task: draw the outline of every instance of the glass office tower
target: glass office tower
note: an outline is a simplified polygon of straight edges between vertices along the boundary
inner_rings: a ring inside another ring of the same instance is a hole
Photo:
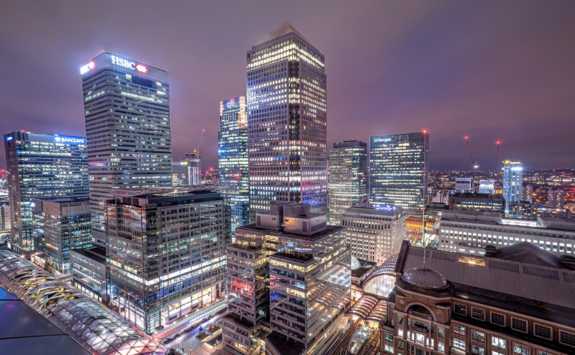
[[[20,253],[28,253],[37,250],[41,241],[34,238],[33,227],[33,199],[72,198],[85,198],[88,194],[88,176],[86,142],[83,137],[65,136],[33,133],[20,131],[8,134],[4,136],[8,174],[9,195],[12,220],[11,248]]]
[[[502,169],[503,173],[502,179],[503,191],[503,195],[505,202],[505,214],[513,213],[513,209],[523,200],[523,166],[520,162],[516,161],[504,160]]]
[[[250,214],[268,210],[271,201],[287,201],[305,203],[312,206],[327,207],[326,95],[325,57],[291,26],[286,25],[273,33],[270,39],[251,48],[247,54],[247,92],[250,193]]]
[[[218,140],[218,162],[219,184],[221,191],[230,207],[231,211],[231,224],[232,232],[239,226],[244,225],[249,223],[249,187],[248,164],[248,136],[246,102],[244,95],[226,100],[220,102],[220,116]]]
[[[354,204],[367,199],[367,145],[365,142],[354,140],[335,143],[329,153],[328,184],[329,218],[329,223],[333,225],[340,225],[343,213]]]
[[[105,52],[97,56],[81,68],[86,130],[88,146],[88,159],[90,179],[90,197],[95,241],[105,245],[104,216],[105,201],[113,197],[116,190],[124,189],[136,189],[171,186],[171,149],[169,91],[168,76],[166,71],[142,63],[116,54]]]
[[[108,236],[107,255],[111,286],[110,303],[119,310],[120,315],[148,333],[154,333],[158,329],[172,325],[180,319],[222,301],[225,295],[224,281],[226,262],[226,245],[229,238],[229,211],[221,195],[213,191],[197,189],[188,191],[171,190],[119,198],[108,202],[107,213],[107,230]]]
[[[375,207],[389,205],[394,205],[405,209],[422,210],[425,204],[428,166],[427,157],[429,143],[427,131],[414,133],[396,134],[370,137],[370,159],[369,195],[370,201]]]

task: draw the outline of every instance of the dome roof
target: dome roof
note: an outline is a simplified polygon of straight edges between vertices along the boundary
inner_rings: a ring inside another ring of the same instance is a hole
[[[447,288],[448,286],[447,280],[438,272],[428,268],[413,268],[403,273],[401,280],[410,285],[424,289],[433,290],[441,290]]]

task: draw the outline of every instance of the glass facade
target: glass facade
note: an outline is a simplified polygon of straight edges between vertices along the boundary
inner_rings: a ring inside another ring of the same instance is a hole
[[[518,205],[523,199],[523,166],[521,162],[505,160],[503,163],[502,173],[503,172],[502,182],[503,188],[503,195],[505,202],[505,214],[512,214],[514,207]]]
[[[34,236],[33,215],[34,199],[71,198],[85,198],[88,194],[88,176],[86,142],[83,137],[78,137],[40,134],[21,131],[4,135],[8,173],[8,182],[12,224],[11,248],[22,253],[32,252],[39,249],[42,241]]]
[[[393,205],[407,209],[422,210],[425,204],[427,183],[427,171],[428,167],[427,158],[429,137],[425,131],[416,133],[396,134],[370,137],[369,178],[369,200],[374,206],[387,205]]]
[[[246,102],[245,97],[241,96],[225,100],[220,102],[220,116],[218,140],[218,162],[219,184],[221,191],[230,207],[231,211],[231,225],[232,233],[238,227],[249,223],[249,186],[248,163],[248,136]]]
[[[170,108],[169,104],[170,92],[166,71],[114,54],[105,52],[99,55],[80,69],[84,101],[84,109],[88,150],[88,161],[90,180],[90,198],[94,236],[98,243],[105,244],[104,221],[105,201],[114,197],[114,192],[123,189],[136,189],[171,186],[171,160]]]
[[[61,332],[68,334],[92,354],[123,354],[127,355],[146,354],[162,354],[168,351],[159,344],[158,340],[138,332],[114,312],[108,308],[86,297],[61,279],[37,267],[29,261],[22,258],[7,250],[0,250],[0,283],[6,285],[28,305],[47,318],[59,328]],[[32,352],[52,353],[51,348]],[[42,345],[36,344],[36,350]]]
[[[87,197],[83,199],[72,199],[42,200],[37,202],[40,206],[42,223],[40,228],[43,238],[43,249],[46,254],[46,261],[50,267],[63,273],[67,273],[71,272],[71,261],[70,254],[71,250],[88,248],[92,246],[91,222],[89,206],[89,201]]]
[[[324,56],[289,25],[272,34],[272,39],[251,48],[247,55],[247,92],[250,193],[250,214],[269,209],[271,201],[288,201],[304,203],[327,208],[327,148],[326,143],[327,123],[326,105],[327,91]]]
[[[148,333],[154,333],[157,329],[169,326],[181,318],[215,305],[224,299],[225,254],[229,235],[229,211],[220,194],[207,190],[180,191],[175,190],[120,198],[108,203],[106,230],[108,237],[107,254],[111,285],[110,304],[118,309],[120,315]]]
[[[351,140],[335,143],[329,153],[328,184],[329,218],[329,223],[333,225],[337,225],[341,224],[342,214],[353,205],[367,199],[367,146],[365,142]]]

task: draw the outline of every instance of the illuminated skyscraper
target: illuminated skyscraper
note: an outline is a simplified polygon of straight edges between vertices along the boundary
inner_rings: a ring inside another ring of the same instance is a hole
[[[367,146],[365,142],[351,140],[335,143],[329,153],[328,193],[329,201],[329,223],[335,225],[341,224],[341,218],[343,213],[354,204],[367,199]]]
[[[218,162],[219,184],[221,191],[230,207],[231,211],[231,224],[232,232],[239,226],[244,225],[249,223],[249,187],[248,164],[248,133],[247,122],[246,101],[244,95],[226,100],[220,102],[220,116],[218,140]]]
[[[105,244],[104,215],[105,201],[113,197],[116,190],[123,189],[136,189],[171,186],[171,149],[169,93],[168,75],[166,71],[111,53],[103,52],[81,68],[88,149],[88,157],[90,180],[90,198],[94,233],[97,243]]]
[[[505,202],[505,213],[507,214],[512,213],[515,206],[523,200],[523,166],[521,162],[506,160],[504,160],[502,169],[503,173],[502,179],[503,191],[503,195]]]
[[[397,134],[370,137],[369,178],[369,195],[370,201],[374,206],[385,205],[393,205],[408,209],[423,209],[425,204],[428,166],[427,162],[428,144],[428,133],[424,132]]]
[[[11,247],[21,253],[33,252],[38,248],[40,240],[35,240],[33,233],[33,199],[72,198],[86,198],[88,193],[88,171],[87,164],[86,143],[84,137],[79,137],[39,134],[20,131],[8,134],[4,136],[8,174],[9,195],[12,220],[12,236]]]
[[[252,47],[247,54],[247,91],[250,194],[250,212],[253,216],[258,211],[266,211],[273,200],[299,202],[321,207],[327,207],[326,96],[326,85],[325,60],[323,54],[309,43],[291,26],[285,25],[273,34],[271,39]]]

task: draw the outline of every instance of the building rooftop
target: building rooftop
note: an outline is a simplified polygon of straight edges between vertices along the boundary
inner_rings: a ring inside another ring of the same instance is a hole
[[[60,279],[37,267],[30,262],[7,250],[0,250],[0,282],[19,296],[24,303],[31,306],[69,335],[91,353],[106,354],[121,354],[164,353],[165,351],[155,338],[150,337],[135,330],[124,320],[118,315],[104,306],[89,299]],[[14,320],[20,320],[19,316],[13,317],[0,317],[0,322],[8,319],[10,326],[14,326]],[[56,354],[82,354],[82,352],[63,351]],[[10,313],[8,308],[4,314]]]
[[[303,263],[307,263],[314,260],[313,254],[294,252],[280,252],[272,255],[271,258],[278,258],[295,261]]]
[[[45,355],[75,354],[80,355],[85,354],[87,355],[91,353],[84,348],[71,337],[23,302],[20,298],[3,288],[0,288],[0,338],[0,348],[2,353],[9,354]]]
[[[531,230],[535,228],[542,229],[570,232],[575,232],[575,221],[567,219],[549,218],[540,217],[535,220],[512,218],[502,218],[501,213],[463,211],[450,211],[448,212],[442,212],[441,220],[443,221],[480,224],[502,226],[508,226],[516,228],[523,228]]]
[[[249,224],[244,226],[238,227],[238,229],[245,229],[258,231],[265,232],[272,235],[281,235],[287,237],[287,238],[300,239],[316,240],[325,237],[342,230],[344,227],[328,225],[323,229],[317,231],[311,234],[301,234],[293,232],[288,232],[277,229],[267,227],[259,226],[255,224]]]
[[[343,215],[356,214],[368,214],[378,216],[397,217],[402,211],[400,207],[390,205],[388,206],[376,207],[366,202],[361,202],[354,205],[350,208],[345,211]]]
[[[489,304],[512,311],[520,309],[522,313],[561,323],[570,326],[575,326],[575,270],[570,270],[566,264],[558,263],[555,256],[532,245],[520,244],[493,252],[489,256],[481,257],[428,249],[424,252],[424,248],[414,247],[404,240],[396,267],[397,272],[404,275],[415,269],[430,269],[441,275],[451,287],[451,294],[466,298],[474,298],[477,302]],[[417,275],[411,284],[422,287],[428,283],[440,285],[439,279],[429,271],[422,275]],[[401,279],[409,284],[410,280]],[[419,279],[424,279],[420,286]]]
[[[407,283],[420,288],[434,290],[441,290],[447,288],[448,286],[447,280],[441,274],[434,270],[429,268],[423,267],[417,267],[408,270],[403,273],[401,277],[402,280]]]
[[[93,245],[92,247],[85,249],[76,249],[71,251],[71,252],[76,253],[101,263],[105,263],[106,261],[106,250],[103,246]]]
[[[499,200],[503,200],[503,199],[502,195],[490,194],[479,193],[473,192],[467,192],[463,193],[456,193],[450,196],[453,198],[463,198],[482,199]]]
[[[125,196],[120,196],[115,199],[108,201],[109,204],[124,204],[142,207],[164,207],[178,204],[195,203],[217,200],[223,200],[223,197],[213,189],[202,186],[201,187],[191,188],[175,188],[159,189],[149,192],[142,192]]]

